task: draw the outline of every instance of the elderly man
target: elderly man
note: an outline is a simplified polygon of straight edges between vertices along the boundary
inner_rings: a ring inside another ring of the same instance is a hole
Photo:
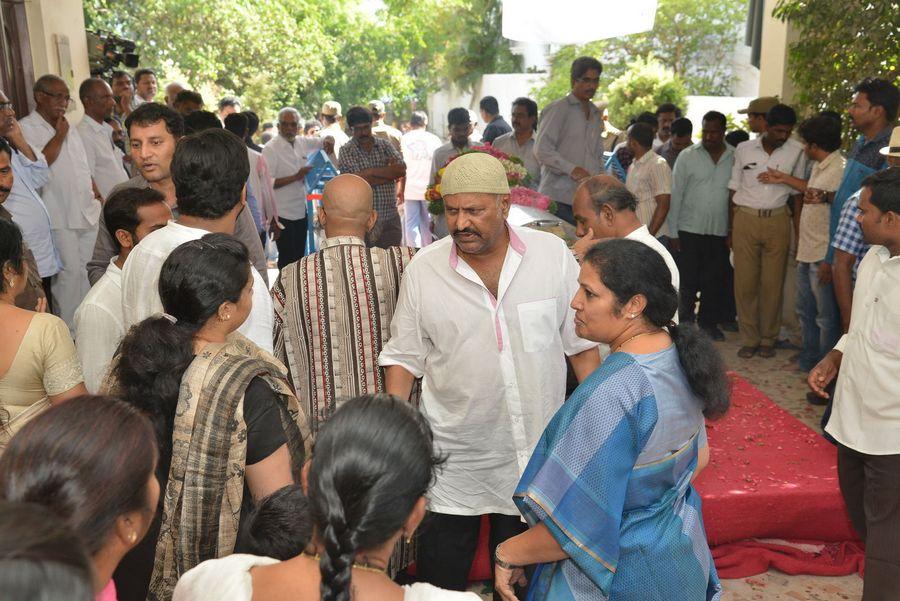
[[[34,91],[36,110],[21,121],[21,129],[30,145],[40,149],[50,167],[50,179],[42,188],[43,199],[50,214],[54,241],[59,252],[63,268],[56,276],[53,284],[55,305],[59,315],[70,327],[74,327],[74,313],[90,287],[84,267],[90,259],[96,237],[101,208],[100,196],[93,181],[85,147],[78,131],[71,128],[64,114],[73,104],[65,80],[53,75],[44,75],[35,82]]]
[[[609,238],[627,238],[641,242],[657,251],[665,261],[671,273],[673,287],[678,291],[680,284],[680,274],[675,261],[665,246],[650,233],[647,226],[642,224],[636,213],[638,206],[637,198],[616,177],[605,175],[587,178],[577,189],[573,208],[576,224],[576,235],[580,237],[573,247],[573,252],[579,260],[598,241]],[[678,321],[677,312],[674,321]]]
[[[279,250],[278,267],[282,268],[302,258],[305,254],[307,230],[307,193],[305,178],[311,167],[307,164],[312,155],[319,150],[328,150],[333,146],[327,138],[306,137],[298,136],[300,124],[300,113],[292,107],[287,107],[278,112],[278,135],[266,144],[262,153],[272,178],[279,219],[283,227],[276,241]],[[325,142],[329,142],[328,149]]]
[[[538,190],[540,182],[540,166],[534,152],[535,144],[534,135],[537,129],[538,115],[538,108],[536,102],[527,97],[520,97],[513,101],[511,114],[512,124],[512,131],[499,136],[493,141],[492,146],[501,151],[521,159],[531,177],[530,188]]]
[[[167,84],[164,89],[164,99],[167,106],[174,109],[175,107],[175,101],[179,93],[180,93],[189,89],[186,85],[180,82],[175,81]]]
[[[571,68],[571,92],[566,97],[553,102],[544,109],[541,119],[542,126],[535,143],[535,153],[542,167],[540,192],[552,198],[558,205],[557,216],[574,225],[572,206],[575,190],[581,180],[604,172],[603,162],[604,141],[602,135],[604,124],[601,113],[591,101],[598,88],[602,65],[593,57],[581,57],[573,61]]]
[[[407,248],[367,248],[364,239],[379,217],[373,209],[373,190],[365,180],[353,174],[341,174],[325,186],[319,214],[326,236],[320,250],[283,268],[273,289],[275,313],[275,355],[288,367],[288,377],[299,398],[308,400],[312,432],[317,431],[319,424],[330,416],[342,401],[361,395],[385,392],[384,372],[377,364],[377,357],[390,337],[390,322],[395,310],[401,279],[415,250]],[[328,286],[316,285],[327,280]]]
[[[114,188],[112,194],[126,187],[141,188],[151,188],[163,194],[175,218],[179,215],[175,190],[170,168],[176,145],[184,134],[184,122],[182,117],[173,110],[159,103],[145,103],[136,109],[125,122],[130,137],[132,162],[138,171],[138,175]],[[117,246],[104,221],[104,216],[101,212],[100,224],[93,250],[93,256],[87,265],[88,277],[93,285],[100,279],[110,264],[111,259],[117,255]],[[250,211],[243,211],[238,217],[234,234],[247,248],[253,265],[263,280],[267,282],[267,275],[265,255]]]
[[[120,156],[113,142],[113,128],[105,120],[112,116],[115,102],[112,90],[106,82],[97,78],[85,79],[79,89],[79,96],[84,107],[85,114],[77,128],[85,147],[88,164],[92,175],[100,194],[104,199],[108,197],[115,186],[129,179]]]
[[[373,187],[374,197],[374,206],[379,218],[370,240],[370,245],[385,248],[400,245],[402,238],[402,227],[396,203],[397,180],[405,176],[406,166],[398,149],[386,139],[373,135],[372,126],[373,114],[363,107],[353,107],[348,111],[347,122],[354,136],[343,147],[339,161],[339,168],[342,173],[353,173],[364,179]]]
[[[41,151],[32,147],[25,139],[11,103],[4,93],[0,90],[0,137],[7,142],[11,150],[10,164],[13,177],[12,184],[3,204],[3,208],[8,211],[12,219],[21,229],[25,242],[32,252],[47,300],[48,310],[53,310],[51,286],[52,277],[60,271],[61,263],[52,236],[52,227],[48,210],[37,190],[47,183],[50,169]]]
[[[121,122],[138,106],[143,102],[135,96],[134,89],[133,80],[131,76],[128,72],[121,70],[116,70],[111,73],[110,84],[113,91],[115,101],[114,118]]]
[[[406,270],[391,328],[391,337],[378,360],[386,368],[387,392],[408,399],[416,378],[423,378],[420,409],[431,425],[437,447],[450,456],[429,495],[430,525],[419,534],[418,577],[443,588],[463,590],[476,547],[481,515],[489,514],[491,524],[490,555],[501,541],[526,530],[512,501],[512,493],[547,422],[564,400],[567,354],[579,380],[584,380],[600,363],[595,343],[578,338],[574,331],[574,313],[569,304],[577,288],[578,265],[562,241],[551,234],[509,225],[506,221],[509,205],[509,190],[504,169],[498,159],[484,153],[469,153],[454,160],[446,170],[441,183],[450,235],[420,251]]]

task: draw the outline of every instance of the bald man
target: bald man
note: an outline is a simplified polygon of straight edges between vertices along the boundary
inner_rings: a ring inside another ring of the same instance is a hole
[[[275,310],[275,354],[287,366],[289,378],[301,402],[307,402],[313,432],[329,417],[342,401],[359,395],[385,392],[384,372],[377,364],[378,355],[390,336],[390,324],[397,302],[401,278],[416,249],[403,247],[367,248],[365,238],[376,223],[372,188],[363,178],[350,174],[343,174],[330,181],[325,188],[318,216],[327,236],[320,250],[284,267],[272,291]]]
[[[165,86],[165,101],[166,105],[173,109],[175,108],[174,104],[176,98],[180,92],[188,90],[187,86],[180,82],[174,81],[176,82],[171,82]]]

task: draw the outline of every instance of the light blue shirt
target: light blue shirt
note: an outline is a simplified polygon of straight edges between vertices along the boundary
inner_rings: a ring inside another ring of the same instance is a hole
[[[48,183],[50,171],[45,158],[39,150],[33,148],[37,161],[32,161],[20,152],[13,150],[11,163],[14,177],[14,182],[9,196],[3,205],[10,213],[22,232],[23,238],[33,254],[41,277],[49,277],[59,272],[62,267],[61,261],[52,239],[50,215],[42,199],[36,190]]]
[[[713,163],[712,158],[701,143],[696,143],[680,153],[675,162],[672,179],[670,210],[667,219],[671,235],[677,237],[677,231],[683,231],[702,235],[727,236],[728,230],[729,183],[732,173],[734,158],[734,148],[727,144],[717,163]]]

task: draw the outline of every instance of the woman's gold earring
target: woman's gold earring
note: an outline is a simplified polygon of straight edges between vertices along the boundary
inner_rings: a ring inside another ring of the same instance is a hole
[[[129,534],[129,542],[130,544],[134,544],[137,540],[137,533],[133,531]]]

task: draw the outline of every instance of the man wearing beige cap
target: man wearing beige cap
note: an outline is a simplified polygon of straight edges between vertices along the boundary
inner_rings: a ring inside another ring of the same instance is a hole
[[[567,354],[580,381],[600,365],[596,343],[579,338],[574,331],[574,313],[569,304],[577,289],[578,264],[563,242],[553,235],[508,224],[509,189],[502,163],[485,153],[467,153],[450,162],[441,182],[449,235],[418,252],[404,276],[388,342],[380,354],[379,365],[386,367],[386,392],[407,399],[417,378],[423,378],[420,409],[432,427],[435,443],[449,458],[428,496],[431,523],[419,534],[418,573],[421,580],[447,589],[464,590],[476,547],[481,515],[490,515],[490,556],[500,542],[527,529],[512,502],[513,491],[546,424],[564,400]]]
[[[397,129],[385,123],[386,112],[384,103],[379,100],[373,100],[368,103],[368,108],[371,112],[373,117],[372,129],[371,130],[374,136],[386,139],[399,151],[401,150],[400,140],[402,133]]]
[[[334,151],[329,155],[333,163],[337,165],[341,148],[345,143],[349,141],[349,137],[343,129],[342,124],[342,107],[340,103],[336,101],[327,101],[323,103],[320,114],[320,120],[324,127],[318,131],[318,136],[324,138],[330,136],[334,139]]]
[[[777,97],[762,97],[752,100],[746,108],[737,111],[741,114],[747,114],[747,118],[750,130],[753,133],[760,134],[766,131],[766,115],[770,109],[780,102]]]

